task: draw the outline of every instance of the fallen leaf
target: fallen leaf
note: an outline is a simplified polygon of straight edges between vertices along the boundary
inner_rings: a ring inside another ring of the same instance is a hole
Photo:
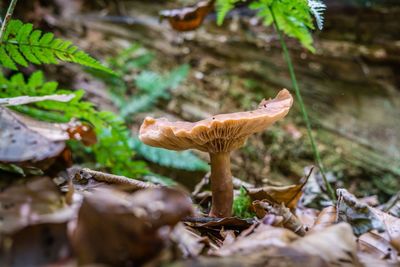
[[[282,219],[279,226],[285,227],[286,228],[301,236],[305,236],[305,230],[300,220],[291,212],[289,208],[286,208],[284,204],[283,203],[279,205],[277,204],[271,204],[267,202],[261,201],[255,200],[257,201],[253,201],[253,207],[256,206],[263,208],[266,212],[266,214],[271,214],[276,215],[282,217]],[[254,209],[258,209],[260,208],[256,208]]]
[[[400,219],[379,210],[379,209],[371,207],[366,204],[359,201],[354,195],[350,194],[347,190],[343,189],[338,189],[337,192],[339,199],[337,204],[338,214],[338,220],[345,221],[351,224],[356,235],[360,235],[367,232],[371,230],[376,230],[379,232],[384,232],[386,229],[388,236],[396,236],[400,235]]]
[[[294,213],[296,216],[300,221],[303,224],[305,231],[309,231],[315,223],[318,215],[319,215],[320,211],[315,209],[309,208],[296,208],[295,213]]]
[[[395,262],[389,262],[388,260],[384,260],[377,257],[376,256],[360,252],[359,251],[358,256],[359,260],[363,267],[378,267],[376,266],[383,267],[397,267],[399,266],[397,261]]]
[[[335,206],[330,206],[323,209],[318,216],[312,228],[312,231],[319,231],[333,225],[337,222],[337,210]]]
[[[225,229],[229,229],[242,230],[247,228],[253,224],[255,220],[251,219],[242,219],[235,217],[216,218],[208,217],[198,217],[200,218],[192,217],[188,217],[190,218],[185,218],[184,221],[188,223],[193,227],[200,228],[219,228],[224,227]]]
[[[278,187],[279,186],[268,186],[260,188],[253,188],[247,189],[248,193],[252,200],[262,200],[266,199],[270,202],[279,204],[284,203],[286,207],[294,210],[296,207],[298,202],[302,195],[302,189],[307,182],[308,178],[306,177],[302,183],[294,185]]]
[[[228,257],[206,257],[202,256],[197,258],[181,262],[174,263],[173,267],[240,267],[253,267],[257,266],[270,267],[295,267],[299,266],[316,267],[326,267],[330,266],[321,257],[304,253],[289,247],[279,247],[269,246],[263,249],[247,255],[245,257],[241,254],[235,254]]]
[[[75,211],[69,206],[65,205],[64,199],[55,184],[48,177],[32,178],[26,183],[12,186],[0,193],[0,218],[3,218],[0,222],[0,234],[11,234],[27,226],[44,223],[62,223],[66,222],[74,215]]]
[[[0,243],[0,266],[50,266],[56,262],[65,260],[71,257],[72,253],[67,233],[67,222],[62,223],[45,223],[28,226],[21,230],[6,237],[6,240],[10,241],[11,246],[6,245],[8,241]]]
[[[207,241],[206,242],[207,238],[201,237],[200,233],[196,233],[194,229],[184,225],[183,223],[178,223],[175,227],[171,234],[171,238],[177,245],[181,252],[183,258],[187,258],[192,257],[199,256],[201,252],[205,249]]]
[[[161,19],[167,18],[172,28],[178,31],[191,31],[196,29],[200,27],[204,19],[209,12],[213,10],[215,0],[210,0],[208,1],[201,1],[196,4],[192,6],[186,7],[180,9],[166,10],[161,11],[160,14]]]
[[[346,223],[340,223],[326,228],[320,231],[312,233],[300,239],[295,240],[289,247],[313,255],[317,255],[324,259],[331,266],[361,266],[357,257],[357,248],[356,239],[352,232],[351,226]]]
[[[223,238],[223,242],[222,246],[228,246],[234,242],[236,238],[235,231],[233,230],[227,230],[221,229],[220,234]]]
[[[389,240],[385,239],[382,235],[372,232],[362,234],[357,240],[358,246],[359,251],[376,257],[380,259],[386,259],[397,260],[397,252],[395,248],[391,245]]]
[[[36,131],[29,128],[29,126],[19,120],[15,114],[8,109],[0,107],[0,129],[2,129],[0,133],[0,161],[12,163],[30,161],[36,162],[57,156],[62,152],[65,147],[64,140],[57,139],[57,140],[47,138]]]
[[[220,249],[211,253],[214,255],[221,256],[225,257],[239,254],[244,255],[254,253],[261,250],[265,249],[271,246],[277,246],[283,247],[295,240],[299,237],[291,231],[284,228],[275,227],[268,225],[263,224],[259,224],[252,232],[244,232],[236,238],[236,240],[232,243],[227,245],[223,245]]]
[[[189,215],[192,210],[190,199],[181,192],[167,188],[146,189],[138,191],[131,195],[107,188],[99,188],[86,193],[78,215],[77,224],[72,236],[72,244],[81,265],[98,263],[116,266],[139,265],[159,254],[163,248],[172,228],[184,217]]]
[[[43,177],[31,179],[24,184],[12,185],[0,194],[0,266],[44,266],[67,257],[71,255],[70,245],[67,236],[67,223],[76,215],[79,204],[70,206],[65,205],[63,197],[55,185],[50,178]]]

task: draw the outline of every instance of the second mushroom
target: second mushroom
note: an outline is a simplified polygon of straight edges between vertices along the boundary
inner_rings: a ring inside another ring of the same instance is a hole
[[[197,149],[209,153],[211,166],[211,176],[212,204],[210,216],[215,217],[230,217],[232,213],[233,195],[233,190],[232,177],[230,167],[230,152],[243,146],[250,135],[264,130],[276,121],[285,117],[293,103],[293,99],[288,90],[282,89],[274,99],[267,100],[263,100],[260,104],[258,109],[251,111],[233,113],[216,115],[210,118],[196,122],[172,122],[164,118],[156,119],[149,117],[146,118],[140,128],[140,140],[147,145],[173,150]]]

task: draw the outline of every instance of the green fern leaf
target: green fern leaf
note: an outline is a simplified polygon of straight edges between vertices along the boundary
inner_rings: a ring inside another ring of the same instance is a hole
[[[314,29],[311,16],[310,9],[308,5],[308,0],[260,0],[253,2],[249,7],[258,11],[257,15],[263,19],[264,25],[269,26],[273,23],[271,10],[275,13],[276,22],[284,33],[290,37],[296,38],[306,48],[314,52],[315,50],[312,44],[313,40],[309,30]]]
[[[224,20],[224,19],[228,13],[228,12],[234,8],[235,4],[241,1],[242,0],[217,0],[216,4],[217,16],[217,24],[221,26]]]
[[[16,63],[25,67],[29,66],[28,65],[28,63],[18,49],[16,45],[12,44],[7,44],[6,47],[6,49],[10,56]]]
[[[17,70],[17,67],[13,60],[10,57],[6,51],[4,46],[0,46],[0,63],[5,67],[9,68],[13,70]]]
[[[207,163],[203,161],[189,151],[179,152],[148,146],[143,143],[138,139],[131,139],[131,144],[135,151],[144,158],[149,161],[165,167],[167,167],[191,171],[208,171],[209,167]]]
[[[75,63],[114,74],[114,72],[84,52],[80,50],[69,41],[65,41],[59,38],[55,38],[53,33],[43,33],[39,30],[33,30],[33,24],[24,24],[18,20],[11,20],[8,25],[0,45],[0,53],[1,57],[0,62],[3,66],[15,70],[17,69],[16,63],[17,65],[27,66],[29,61],[34,64],[57,64],[59,61]]]
[[[308,5],[312,14],[313,14],[316,20],[317,25],[320,31],[321,30],[323,29],[324,19],[323,14],[326,9],[326,5],[323,3],[317,0],[308,0]]]

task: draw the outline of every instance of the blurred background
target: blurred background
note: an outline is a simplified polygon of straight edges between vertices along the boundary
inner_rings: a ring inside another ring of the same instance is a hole
[[[123,82],[108,79],[90,71],[84,72],[78,66],[68,65],[43,67],[48,80],[57,80],[62,88],[84,89],[88,100],[94,102],[99,109],[114,111],[124,117],[135,135],[145,116],[164,117],[195,122],[214,114],[254,109],[263,98],[273,97],[282,88],[293,89],[276,33],[272,27],[264,27],[253,11],[248,9],[245,4],[238,6],[228,14],[222,26],[217,26],[215,12],[210,12],[198,29],[188,32],[176,32],[166,20],[160,21],[159,11],[196,4],[196,1],[48,0],[19,0],[14,16],[46,31],[53,31],[55,35],[72,41],[90,54],[112,66],[123,78]],[[305,50],[296,40],[287,39],[300,87],[311,118],[313,129],[329,179],[339,185],[344,185],[359,195],[378,194],[382,200],[387,199],[400,189],[400,1],[326,0],[325,24],[323,30],[314,32],[315,54]],[[289,116],[266,131],[250,138],[244,148],[234,152],[232,159],[232,172],[234,176],[255,183],[287,184],[298,180],[314,162],[304,123],[296,101]],[[153,163],[144,155],[136,155],[147,161],[153,171],[174,178],[190,187],[200,180],[206,168],[197,168],[195,172],[180,170]],[[130,101],[150,94],[157,85],[150,83],[155,80],[151,73],[176,77],[182,82],[169,88],[143,108]],[[74,154],[76,163],[85,162],[84,156]],[[23,70],[28,75],[34,71],[34,66]],[[7,8],[8,1],[2,1],[1,12]],[[207,155],[197,154],[203,161],[208,161]]]

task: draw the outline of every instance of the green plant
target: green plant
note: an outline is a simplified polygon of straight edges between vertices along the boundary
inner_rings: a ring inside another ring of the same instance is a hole
[[[262,18],[265,26],[274,25],[280,41],[283,51],[284,58],[288,66],[289,71],[293,87],[304,119],[314,156],[320,170],[329,195],[332,201],[336,201],[335,193],[328,181],[326,177],[324,167],[315,141],[312,132],[311,123],[302,98],[291,59],[283,35],[283,33],[300,41],[301,44],[312,52],[314,52],[313,41],[310,30],[314,29],[312,16],[314,16],[319,27],[322,28],[323,24],[323,12],[326,7],[323,3],[317,0],[256,0],[251,3],[250,8],[257,10],[257,15]],[[234,4],[242,0],[217,0],[217,13],[218,23],[221,24],[225,16],[230,9],[234,8]]]
[[[82,98],[84,94],[83,90],[74,91],[62,89],[58,89],[58,82],[45,82],[42,71],[36,71],[26,81],[21,73],[17,73],[8,79],[2,74],[0,74],[0,97],[33,96],[41,96],[53,94],[75,94],[75,98],[69,102],[65,103],[52,101],[46,101],[38,102],[26,105],[14,106],[13,109],[26,114],[37,119],[55,122],[66,122],[74,118],[86,121],[93,125],[99,141],[89,150],[94,153],[96,161],[100,167],[104,167],[108,168],[114,173],[134,177],[149,173],[143,162],[131,160],[134,154],[129,142],[130,134],[122,119],[110,112],[97,111],[91,102],[83,101]]]
[[[29,63],[40,64],[56,64],[60,61],[76,63],[85,66],[101,70],[106,72],[113,73],[110,69],[106,67],[83,51],[78,49],[78,47],[72,44],[72,42],[63,40],[59,38],[55,38],[53,33],[42,33],[42,30],[33,29],[33,25],[29,23],[23,23],[19,20],[11,20],[8,24],[0,41],[0,62],[2,66],[15,70],[17,70],[17,64],[27,68]]]
[[[233,215],[238,217],[241,218],[251,218],[255,216],[255,214],[251,209],[251,199],[244,187],[240,187],[239,195],[234,198],[233,207]]]
[[[52,94],[75,94],[75,98],[67,103],[63,103],[51,101],[45,101],[12,107],[16,110],[41,120],[64,122],[74,118],[87,121],[93,125],[98,139],[97,144],[87,150],[94,153],[97,164],[110,170],[115,173],[133,177],[149,173],[144,162],[131,160],[134,154],[129,142],[130,134],[122,119],[110,112],[97,111],[91,102],[83,101],[82,98],[84,94],[83,90],[74,91],[58,89],[58,82],[44,82],[43,72],[37,71],[32,74],[26,82],[22,73],[17,73],[8,79],[0,73],[0,97],[27,96],[40,96]],[[79,49],[70,42],[57,38],[51,33],[42,34],[41,30],[34,30],[32,24],[25,24],[18,20],[10,20],[17,0],[11,0],[10,4],[0,30],[0,63],[5,67],[17,70],[17,65],[27,66],[29,62],[37,64],[47,63],[56,65],[59,61],[71,62],[90,67],[111,74],[115,74],[112,70],[102,65],[98,61]]]

